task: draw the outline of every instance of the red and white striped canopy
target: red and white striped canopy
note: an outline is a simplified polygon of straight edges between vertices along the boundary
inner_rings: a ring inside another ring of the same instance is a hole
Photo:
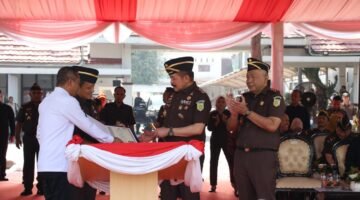
[[[85,20],[131,22],[143,21],[160,22],[275,22],[279,21],[288,22],[313,22],[360,21],[360,2],[356,0],[253,0],[152,0],[0,0],[0,20]]]
[[[28,45],[49,48],[71,48],[88,42],[111,28],[114,42],[117,42],[127,34],[121,28],[120,24],[124,25],[133,31],[147,38],[169,47],[186,50],[204,51],[222,49],[232,46],[267,29],[269,24],[275,22],[291,23],[295,28],[310,34],[337,40],[360,40],[360,2],[356,0],[227,0],[0,0],[0,31],[9,36]]]

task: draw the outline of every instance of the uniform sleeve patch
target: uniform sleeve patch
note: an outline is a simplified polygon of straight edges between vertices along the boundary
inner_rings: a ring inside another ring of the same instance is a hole
[[[204,107],[205,101],[206,100],[200,100],[196,102],[196,106],[197,110],[201,112],[202,110],[203,112],[205,105]]]
[[[279,107],[280,106],[282,97],[280,96],[275,96],[273,100],[273,106],[275,107]]]

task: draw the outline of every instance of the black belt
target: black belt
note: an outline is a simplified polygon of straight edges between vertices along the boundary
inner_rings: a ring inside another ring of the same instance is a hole
[[[245,147],[238,147],[236,148],[240,151],[247,152],[255,152],[270,151],[275,152],[279,151],[277,149],[267,148],[261,148],[253,147],[255,148]]]

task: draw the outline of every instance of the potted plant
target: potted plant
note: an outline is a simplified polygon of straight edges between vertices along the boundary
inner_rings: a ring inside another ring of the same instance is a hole
[[[355,167],[351,167],[350,172],[349,170],[348,176],[351,182],[350,183],[350,189],[353,191],[360,192],[360,171],[359,169]]]

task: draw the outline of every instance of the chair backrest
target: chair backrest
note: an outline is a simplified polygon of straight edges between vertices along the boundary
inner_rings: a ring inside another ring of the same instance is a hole
[[[345,172],[345,161],[346,155],[348,148],[349,145],[348,142],[340,141],[336,143],[335,143],[333,147],[333,153],[334,159],[338,167],[338,169],[340,176],[343,176]]]
[[[310,142],[303,137],[296,135],[292,135],[290,136],[286,136],[282,138],[280,144],[278,152],[279,166],[279,176],[310,176],[312,172],[311,169],[311,165],[313,157],[313,148]]]
[[[323,147],[324,149],[324,144],[325,140],[328,135],[328,133],[317,133],[313,135],[311,136],[313,137],[311,137],[313,145],[314,145],[315,159],[319,159],[322,155]]]

